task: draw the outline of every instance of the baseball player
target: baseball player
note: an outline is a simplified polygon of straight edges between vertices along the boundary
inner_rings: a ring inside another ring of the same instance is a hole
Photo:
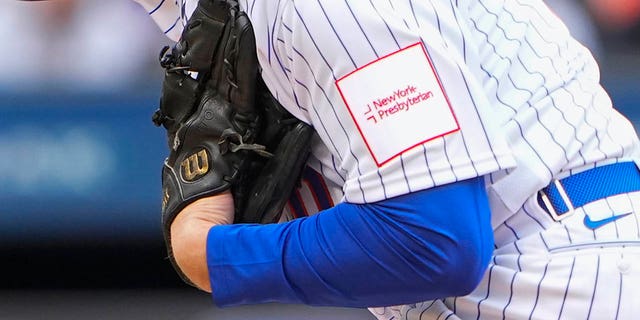
[[[630,122],[613,109],[611,100],[600,85],[598,68],[589,50],[573,39],[562,22],[539,0],[436,0],[416,1],[360,0],[238,1],[252,24],[261,77],[273,95],[293,116],[314,128],[308,167],[286,210],[289,217],[308,216],[276,224],[234,224],[234,201],[228,190],[194,200],[178,212],[170,225],[171,250],[182,273],[193,285],[210,292],[219,306],[272,302],[369,308],[378,319],[635,319],[640,312],[640,183],[638,138]],[[196,24],[188,24],[191,15],[215,0],[188,1],[138,0],[170,38],[177,40]]]

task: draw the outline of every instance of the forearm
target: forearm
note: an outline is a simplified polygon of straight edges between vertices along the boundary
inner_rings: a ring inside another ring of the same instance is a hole
[[[212,228],[208,234],[207,256],[214,300],[221,306],[255,303],[275,302],[357,307],[402,304],[464,294],[473,289],[482,276],[492,250],[492,236],[486,199],[481,178],[470,182],[457,183],[442,190],[418,193],[372,205],[355,206],[359,209],[341,205],[311,217],[277,225],[235,225]],[[425,211],[415,212],[416,208]]]

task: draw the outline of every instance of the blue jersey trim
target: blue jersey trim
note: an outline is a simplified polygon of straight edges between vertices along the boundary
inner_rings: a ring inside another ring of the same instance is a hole
[[[369,204],[355,204],[341,203],[316,215],[279,224],[261,225],[233,225],[212,227],[207,238],[207,259],[214,300],[219,306],[226,306],[272,302],[351,307],[367,307],[404,304],[466,294],[473,290],[482,277],[491,257],[493,242],[488,203],[482,178],[476,178]]]

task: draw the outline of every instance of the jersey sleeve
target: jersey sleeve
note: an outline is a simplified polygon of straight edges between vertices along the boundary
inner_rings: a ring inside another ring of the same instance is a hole
[[[197,1],[189,0],[172,1],[168,0],[133,0],[138,3],[147,11],[149,15],[156,23],[160,29],[166,36],[172,40],[177,41],[182,33],[183,27],[188,17],[192,13]]]
[[[476,66],[473,43],[465,41],[465,24],[458,23],[455,8],[434,8],[429,2],[410,5],[383,1],[346,1],[328,6],[321,1],[301,3],[291,1],[272,9],[271,15],[261,12],[259,19],[265,24],[254,24],[258,38],[262,38],[261,63],[265,80],[280,101],[295,115],[314,126],[320,138],[320,144],[314,147],[314,155],[324,167],[333,169],[334,182],[342,185],[346,202],[368,203],[478,176],[511,167],[515,164],[506,140],[499,132],[500,119],[493,119],[482,85],[470,69]]]

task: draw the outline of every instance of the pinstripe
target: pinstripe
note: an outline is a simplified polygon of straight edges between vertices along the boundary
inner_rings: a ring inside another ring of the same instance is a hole
[[[344,1],[346,7],[347,7],[353,19],[358,26],[363,36],[365,37],[366,41],[374,53],[376,57],[377,58],[381,57],[380,56],[373,45],[368,35],[363,28],[359,20],[360,19],[357,19],[353,10],[349,4],[348,0]]]
[[[620,143],[618,143],[620,150],[619,154],[625,154],[626,152],[624,145],[623,145]],[[605,118],[607,118],[607,126],[605,127],[609,128],[612,120],[611,116]],[[606,131],[606,133],[609,137],[609,138],[612,142],[616,142],[614,138],[612,137],[611,136],[609,131]]]
[[[333,33],[345,52],[348,57],[355,68],[359,67],[358,66],[349,52],[345,45],[343,41],[330,18],[327,14],[324,7],[322,5],[322,1],[320,0],[316,0],[323,14],[329,25],[330,26]]]
[[[312,43],[318,56],[321,58],[324,63],[326,68],[330,70],[334,81],[338,79],[337,78],[335,72],[328,61],[320,47],[318,45],[315,39],[306,23],[304,18],[301,14],[298,8],[294,4],[294,9],[296,13],[298,18],[305,30],[306,34],[308,38]]]
[[[594,125],[595,137],[598,143],[599,148],[597,150],[601,152],[605,157],[607,155],[606,154],[603,150],[602,146],[603,142],[601,136],[600,138],[600,133],[598,129],[597,131]],[[583,88],[583,84],[582,81],[577,81],[578,86],[582,91],[582,93],[585,93],[591,96],[591,100],[592,102],[595,98],[595,93],[593,92],[589,92],[588,89]],[[587,120],[587,116],[585,111],[585,122],[588,123]],[[594,110],[594,112],[600,115],[602,115],[596,110]]]
[[[458,309],[457,307],[458,297],[454,297],[453,300],[452,308],[451,309],[454,314],[456,314]]]
[[[558,146],[562,149],[565,159],[569,162],[567,154],[561,143],[559,143],[549,128],[546,127],[539,117],[538,111],[536,107],[532,105],[528,102],[528,105],[534,109],[538,117],[538,122],[548,133],[556,144]],[[519,88],[516,83],[509,74],[508,77],[512,84],[514,88],[528,92],[531,98],[535,94],[528,89],[524,88]],[[515,41],[522,44],[521,40],[509,38],[505,29],[498,24],[496,24],[497,29],[501,31],[505,38],[511,41]],[[498,15],[492,12],[486,7],[482,1],[478,1],[488,13],[495,16],[497,20],[499,19]],[[547,83],[547,80],[543,74],[539,72],[534,72],[540,75],[543,79],[543,83]],[[543,84],[542,88],[544,88],[547,93],[546,96],[551,98],[553,102],[553,97],[549,95],[549,91]],[[535,24],[531,27],[533,27],[541,38],[543,38],[539,30],[536,29]],[[514,62],[509,58],[502,56],[499,57],[503,58],[508,60],[511,65]],[[531,71],[527,70],[525,65],[521,62],[520,57],[516,57],[520,60],[521,64],[528,72],[533,74]],[[563,115],[563,114],[557,107],[554,102],[552,103],[554,107]],[[546,58],[550,60],[553,65],[553,59],[547,56]],[[534,47],[530,45],[533,52],[535,52]],[[528,43],[526,36],[523,40]],[[523,22],[514,20],[514,22],[523,23]],[[571,126],[574,128],[574,132],[576,131],[575,127]],[[550,45],[552,43],[547,41]],[[514,16],[510,13],[511,17]],[[571,124],[567,122],[569,125]]]
[[[515,280],[518,272],[522,272],[521,260],[522,256],[522,252],[519,247],[517,242],[513,242],[513,245],[518,255],[517,256],[516,265],[517,263],[517,270],[514,270],[514,273],[509,283],[509,298],[505,304],[502,309],[502,314],[505,315],[508,308],[511,303],[513,296],[513,292],[515,285]],[[504,223],[508,227],[517,239],[517,232],[510,227]],[[494,264],[497,264],[497,257],[494,257]]]
[[[438,11],[433,3],[433,1],[429,0],[429,3],[433,10],[435,19],[436,20],[436,24],[439,31],[442,35],[442,31],[441,22],[439,16]],[[444,41],[445,43],[446,45],[446,41]]]
[[[281,62],[279,62],[279,63],[284,75],[289,79],[289,76],[292,72],[292,70]],[[277,41],[279,45],[284,45],[285,43],[285,41],[281,38],[277,37],[279,38],[276,38],[276,43]],[[290,61],[293,59],[289,56],[286,56],[287,60]]]
[[[522,251],[517,243],[514,243],[514,246],[518,254],[517,262],[518,270],[516,271],[521,272],[522,270],[521,260],[522,258]]]
[[[309,97],[311,97],[311,92],[310,92],[308,87],[301,81],[298,79],[294,79],[295,84],[296,84],[302,87]],[[299,96],[296,92],[296,90],[293,90],[294,94],[293,92],[296,101],[296,105],[302,110],[306,112],[310,111],[306,108],[307,107],[301,105],[299,101]]]
[[[565,122],[573,128],[575,133],[577,133],[577,128],[573,125],[566,118],[566,114],[559,108],[558,108],[552,95],[548,88],[544,84],[549,82],[544,75],[539,71],[534,71],[527,68],[525,63],[522,61],[519,55],[517,57],[524,69],[528,72],[532,74],[538,74],[542,77],[543,81],[543,85],[541,86],[546,92],[545,96],[550,97],[553,102],[553,106],[560,112]],[[541,59],[547,59],[554,67],[559,74],[559,70],[555,66],[554,60],[547,56],[543,56],[539,53],[537,51],[534,45],[529,42],[528,38],[524,38],[523,42],[526,43],[534,54]],[[578,104],[576,102],[572,92],[569,91],[565,88],[569,81],[563,80],[563,84],[559,89],[566,91],[571,96],[576,106],[582,107]],[[576,70],[576,74],[580,72],[584,69],[585,64],[583,64],[582,70]],[[578,140],[583,146],[584,144],[583,142]],[[513,16],[511,15],[516,23],[517,22]],[[578,136],[573,136],[577,139]],[[542,37],[540,33],[538,34]],[[576,78],[574,77],[572,80]]]
[[[540,293],[542,281],[543,281],[547,273],[548,268],[549,264],[547,263],[545,266],[544,271],[541,278],[538,283],[535,298],[534,305],[532,309],[528,319],[531,320],[534,313],[538,305],[538,302],[540,298]]]
[[[623,154],[625,153],[625,149],[623,145],[622,144],[618,144],[620,150],[619,154]],[[606,127],[609,128],[610,126],[611,121],[611,117],[606,117],[607,121]],[[609,139],[613,142],[615,143],[615,141],[609,134],[607,130],[607,134],[609,135]]]
[[[492,282],[493,270],[495,266],[495,257],[493,257],[493,264],[489,266],[488,274],[486,282],[487,282],[486,289],[486,293],[484,297],[477,302],[477,313],[476,320],[479,320],[481,316],[481,307],[482,303],[488,299],[490,295]]]
[[[569,276],[567,280],[567,284],[566,287],[562,301],[562,303],[560,311],[558,315],[558,319],[561,319],[564,310],[565,302],[566,302],[569,289],[569,286],[571,282],[575,265],[575,257],[573,257]]]
[[[427,149],[424,145],[422,146],[423,152],[423,156],[425,161],[426,167],[428,174],[426,177],[426,178],[430,179],[431,182],[428,185],[432,186],[435,185],[435,181],[432,174],[431,169],[429,165],[429,162],[427,154]]]
[[[265,30],[264,35],[266,39],[265,44],[266,42],[267,48],[266,52],[267,58],[267,64],[268,62],[270,66],[272,62],[271,58],[273,50],[271,39],[272,37],[273,29],[276,23],[276,21],[264,21],[264,24],[267,26],[263,29]],[[269,26],[272,22],[273,26]]]
[[[465,141],[464,135],[461,131],[460,135],[462,140],[463,140],[463,144],[465,151],[467,155],[467,159],[474,171],[476,176],[478,175],[478,171],[474,163],[470,159],[470,155],[469,151],[468,146],[464,141]],[[450,145],[446,143],[447,137],[444,137],[441,139],[445,140],[444,145],[444,151],[447,157],[447,159],[451,164],[450,155],[449,157],[448,147],[446,146]],[[456,174],[453,165],[450,166],[450,171],[454,174],[456,182],[460,180],[458,176]]]
[[[583,148],[585,144],[585,141],[580,140],[578,136],[578,128],[574,127],[574,137],[576,141],[580,143],[580,148],[578,149],[578,153],[581,159],[582,159],[582,163],[579,165],[586,165],[587,161],[582,151]],[[563,86],[562,89],[563,90],[567,92],[571,98],[575,106],[578,106],[582,111],[582,115],[584,119],[584,123],[586,124],[593,129],[594,129],[592,126],[587,123],[586,118],[586,111],[575,99],[575,97],[573,93],[572,93]],[[563,112],[562,114],[565,121],[569,122],[569,120],[565,118],[565,114]]]
[[[550,247],[544,237],[542,233],[540,233],[538,234],[541,239],[543,244],[544,244],[545,248],[545,249],[549,251],[550,249]]]
[[[306,57],[297,48],[293,47],[293,50],[304,63],[309,73],[314,80],[314,85],[321,91],[326,102],[333,108],[332,104],[325,90],[318,81],[314,71]],[[297,79],[296,78],[296,83],[304,88],[309,94],[311,97],[310,89],[308,85]],[[332,143],[337,155],[341,154],[338,149],[332,141]],[[321,117],[316,111],[316,115],[319,119]],[[346,132],[343,126],[342,130]],[[326,132],[326,127],[325,130]]]
[[[302,105],[299,98],[299,94],[297,92],[294,87],[292,91],[292,95],[295,102],[296,107],[297,107],[304,112],[309,112],[308,108]],[[310,93],[308,89],[300,80],[296,79],[294,79],[294,83],[299,85],[303,87],[308,95],[310,96]],[[291,74],[291,70],[285,66],[285,70]]]
[[[523,38],[524,42],[528,44],[531,50],[538,58],[542,59],[546,59],[553,65],[555,65],[555,61],[548,56],[544,56],[538,53],[534,45],[529,42],[527,37]],[[569,125],[573,127],[575,133],[577,129],[567,121],[565,117],[565,113],[558,109],[554,102],[554,107],[559,111],[563,118]],[[512,18],[514,22],[521,23],[525,23],[522,21],[517,21],[511,12],[506,11]],[[541,38],[544,39],[541,31],[537,30],[536,26],[534,24],[533,27]],[[575,98],[563,85],[561,90],[566,90],[572,97],[575,102]],[[553,100],[553,95],[548,95],[549,91],[544,85],[543,87],[546,91],[548,96]],[[521,65],[526,69],[526,65],[521,61]],[[541,75],[541,77],[545,78],[544,75],[539,72],[535,72]],[[553,44],[551,41],[545,40],[548,44]],[[501,28],[499,27],[503,32],[506,37],[506,32]],[[576,138],[576,140],[583,145],[583,143]],[[563,80],[565,86],[568,82]],[[547,83],[546,78],[543,83]],[[583,163],[586,162],[583,157]],[[533,71],[527,70],[531,73]],[[559,53],[559,46],[558,51]]]
[[[524,134],[522,124],[514,119],[513,121],[517,126],[519,130],[520,136],[524,142],[526,142],[530,148],[534,153],[539,161],[541,163],[545,166],[548,172],[549,177],[553,177],[553,172],[549,165],[545,162],[537,149],[533,147],[531,143],[527,140]],[[511,110],[513,114],[517,113],[516,109],[504,101],[502,101],[496,89],[495,96],[497,101]],[[487,77],[492,79],[498,84],[500,83],[498,79],[488,70],[483,66],[480,68],[485,72]],[[477,31],[484,34],[486,36],[487,42],[485,42],[493,47],[493,45],[489,41],[489,35],[484,32],[477,27],[476,23],[472,19],[472,22]],[[495,53],[495,46],[494,51]]]
[[[535,49],[535,46],[531,45],[525,38],[525,40],[530,47],[533,53],[534,52],[539,58],[543,59],[547,59],[555,68],[555,61],[548,56],[543,56],[538,53]],[[532,25],[532,28],[535,29],[540,38],[547,42],[547,43],[552,44],[557,48],[558,54],[560,51],[560,47],[556,44],[555,43],[545,39],[543,35],[544,33],[539,30],[538,30],[536,25]],[[532,10],[537,13],[539,17],[543,18],[542,20],[548,23],[541,14],[536,10]],[[583,93],[588,94],[594,94],[593,92],[583,91]],[[619,145],[621,149],[623,149],[622,153],[624,153],[624,148],[620,145]],[[522,5],[524,5],[523,4],[517,1],[516,2],[518,3]],[[567,81],[564,81],[564,84],[566,85]],[[562,86],[562,88],[565,88],[565,86]],[[531,8],[533,7],[526,5]],[[556,66],[556,70],[558,70],[557,68]]]
[[[506,303],[502,309],[502,319],[506,319],[506,311],[510,305],[512,301],[513,297],[514,288],[515,284],[515,279],[517,275],[518,274],[514,272],[512,277],[510,281],[509,288],[509,297]]]
[[[309,63],[299,50],[294,47],[294,51],[301,57],[306,64],[308,71],[312,76],[315,80],[315,84],[322,93],[328,104],[331,105],[331,109],[338,123],[339,123],[343,133],[349,144],[351,144],[349,136],[347,133],[347,131],[341,123],[340,124],[339,118],[332,103],[324,89],[318,82],[317,78],[314,72]],[[331,143],[337,155],[341,154],[339,149],[338,149],[335,144],[331,139]],[[360,188],[363,200],[366,201],[365,192],[360,184]],[[353,152],[353,150],[350,150],[350,154],[356,161],[357,164],[359,161]],[[321,117],[316,108],[313,109],[317,117],[321,119]],[[362,175],[362,172],[360,170],[359,165],[356,165],[356,170],[357,168],[359,174]],[[328,136],[331,137],[331,134],[324,128],[323,128]]]
[[[615,221],[611,224],[615,227],[616,238],[620,238],[619,230],[618,229],[618,225],[619,221]],[[605,202],[607,206],[612,214],[609,216],[613,216],[615,211],[611,206],[610,201],[609,199],[605,199]]]
[[[337,31],[336,30],[333,23],[327,14],[320,0],[316,0],[324,16],[331,28],[334,34],[340,43],[344,51],[349,58],[352,63],[354,68],[357,68],[358,66],[349,52]],[[387,194],[385,184],[382,182],[383,178],[379,171],[377,173],[379,177],[382,188],[383,193],[385,198],[387,198]],[[325,58],[320,51],[316,43],[310,33],[307,28],[307,32],[310,38],[318,50],[318,52],[323,58],[327,64],[327,66],[331,69]],[[365,199],[364,190],[362,190],[362,186],[360,186],[363,195],[363,199]],[[332,69],[332,74],[334,74],[334,81],[335,79],[335,74]],[[345,135],[348,137],[346,130],[345,131]],[[305,27],[306,29],[306,24],[302,21]],[[357,159],[352,152],[353,157]],[[346,139],[349,140],[349,138]]]
[[[331,159],[331,163],[333,164],[333,168],[335,172],[339,174],[343,181],[342,182],[344,183],[346,179],[345,174],[341,174],[343,173],[343,170],[339,170],[337,165],[336,162],[335,158],[332,154]]]
[[[410,27],[409,28],[409,23],[407,21],[404,17],[403,15],[402,20],[406,28],[409,29]],[[394,8],[392,0],[389,0],[389,6],[393,9],[395,10],[395,8]]]
[[[294,32],[293,31],[291,27],[286,23],[283,22],[282,25],[285,29],[286,30],[290,33]]]
[[[432,305],[436,302],[434,301],[432,301],[429,305],[428,307],[424,308],[422,312],[421,311],[419,319],[422,319],[422,317],[424,314],[424,313],[428,311],[431,306],[434,306]]]
[[[566,118],[566,114],[567,113],[563,112],[561,114],[563,118],[567,124],[570,124],[574,131],[574,135],[573,136],[578,143],[580,144],[580,148],[578,148],[578,154],[582,160],[582,163],[579,165],[584,165],[588,162],[582,152],[582,150],[585,144],[585,142],[581,140],[578,136],[578,128],[573,125],[571,125],[571,122]],[[565,86],[564,87],[563,85],[562,90],[566,91],[572,99],[575,105],[580,107],[578,103],[575,101],[575,97],[574,94],[567,90]],[[586,115],[583,108],[583,116]],[[555,103],[554,101],[554,105],[555,107]]]
[[[540,228],[540,229],[544,229],[544,225],[539,221],[539,219],[534,216],[524,205],[522,209],[526,216],[532,219]]]
[[[411,0],[407,0],[409,4],[410,8],[410,10],[414,19],[414,24],[419,28],[420,26],[418,18],[416,15],[415,9],[414,6],[414,2]]]
[[[593,307],[593,303],[595,298],[595,293],[597,289],[598,285],[599,272],[600,268],[599,269],[600,263],[600,255],[598,255],[597,258],[597,265],[595,277],[595,281],[593,286],[593,290],[591,296],[591,303],[589,304],[588,317],[587,316],[588,319],[591,318],[591,312]]]
[[[380,181],[380,185],[382,189],[383,194],[385,199],[387,199],[389,198],[387,192],[387,188],[384,183],[382,174],[381,174],[380,170],[377,170],[376,173]],[[364,191],[363,189],[363,193],[364,195]],[[362,190],[362,187],[361,188]]]
[[[411,308],[407,308],[406,312],[405,313],[403,318],[406,319],[408,319],[408,315],[411,310]]]
[[[491,46],[494,54],[503,60],[508,60],[510,65],[513,65],[512,61],[508,58],[503,57],[498,54],[496,46],[490,40],[490,35],[485,31],[480,29],[476,21],[472,19],[471,21],[475,29],[479,32],[484,35],[486,39],[485,43]],[[505,101],[501,100],[497,89],[496,92],[496,99],[504,106],[510,109],[514,115],[517,113],[517,109]],[[485,67],[486,66],[481,65],[482,70],[485,72],[486,76],[492,79],[497,83],[497,87],[499,87],[500,82],[495,75],[493,75],[491,71]]]
[[[571,233],[569,231],[568,226],[564,225],[563,228],[567,236],[567,239],[570,244],[574,243],[573,242],[571,235]]]
[[[507,221],[506,220],[503,224],[507,229],[511,231],[516,240],[521,238],[518,235],[517,231],[512,227],[509,225]]]
[[[409,180],[406,174],[403,174],[404,178],[408,191],[409,192],[413,192],[410,185]],[[405,164],[403,155],[400,155],[400,164],[403,172],[406,172]]]
[[[546,91],[546,95],[552,100],[552,104],[556,110],[560,113],[563,119],[567,124],[573,128],[575,140],[581,144],[581,148],[585,144],[577,138],[577,128],[568,121],[564,112],[558,108],[553,97],[550,93],[548,88],[544,85],[541,87]],[[537,71],[528,70],[526,66],[522,61],[520,56],[516,56],[520,62],[520,63],[526,71],[532,74],[536,73],[540,75],[543,79],[543,83],[547,83],[547,79],[541,72]],[[532,52],[540,58],[543,58],[536,51],[534,47],[525,37],[524,42],[528,44]],[[565,86],[561,86],[562,90],[566,90],[571,96],[575,102],[575,98],[572,93],[565,89]],[[586,163],[586,160],[579,150],[582,160],[582,164]],[[566,160],[569,161],[566,151],[563,147],[563,150]],[[546,56],[547,57],[553,65],[553,60]],[[533,96],[533,91],[529,93]],[[551,131],[545,127],[549,132]],[[557,143],[560,145],[559,142],[555,141]]]
[[[178,17],[171,26],[167,29],[163,31],[164,33],[165,34],[166,34],[172,31],[180,20],[180,17]]]
[[[442,34],[442,28],[440,22],[440,18],[437,11],[434,6],[432,1],[429,1],[434,12],[438,29]],[[460,70],[460,75],[464,82],[466,86],[467,92],[470,92],[466,76],[464,74],[460,69],[460,65],[457,65],[459,72]],[[465,150],[469,159],[471,158],[467,143],[463,143],[465,147]],[[473,100],[473,96],[469,95],[470,99],[474,104],[474,110],[479,117],[478,111],[474,101]],[[473,161],[470,161],[473,168],[477,175],[478,171]],[[452,13],[455,18],[457,24],[458,23],[454,8],[452,8]],[[482,129],[485,133],[486,138],[486,130],[483,123]],[[464,133],[461,132],[462,139],[465,140]],[[446,39],[443,44],[448,47]],[[455,172],[452,167],[451,170],[455,176]],[[487,142],[490,148],[492,148],[488,140]],[[425,40],[421,38],[421,40],[424,44]],[[428,48],[425,47],[428,54]],[[464,38],[463,38],[462,41],[464,45]],[[445,145],[445,151],[446,149],[446,143]],[[458,179],[456,176],[456,182]]]
[[[305,28],[307,34],[314,45],[316,51],[325,63],[331,72],[335,80],[336,78],[334,70],[330,67],[326,59],[319,48],[316,41],[313,38],[308,27],[305,23],[303,18],[300,12],[296,8],[296,12],[300,21]],[[333,115],[335,116],[336,122],[340,124],[340,126],[349,145],[351,145],[351,139],[345,128],[342,124],[339,116],[337,115],[335,107],[318,81],[316,80],[315,83],[317,87],[321,90],[326,100],[331,106],[331,110]],[[301,52],[293,47],[294,51],[304,60],[307,66],[309,73],[313,75],[313,79],[317,79],[314,72],[306,58],[302,54]],[[367,201],[366,195],[361,185],[359,187],[361,191],[363,201]],[[356,161],[356,163],[359,163],[359,159],[351,149],[350,154]],[[359,175],[363,174],[360,170],[360,164],[356,165]],[[314,109],[318,118],[321,118],[320,114]],[[381,183],[380,184],[383,189],[384,185],[380,179]],[[338,149],[335,150],[339,153]],[[359,177],[357,180],[360,181]],[[334,146],[335,149],[335,143]],[[386,197],[386,191],[385,194]]]
[[[384,17],[387,15],[385,15],[380,13],[378,9],[376,7],[371,0],[369,0],[369,2],[371,6],[376,12],[381,21],[384,23],[389,34],[395,42],[397,49],[400,49],[401,47],[394,33],[387,22]]]
[[[283,75],[288,79],[289,79],[289,74],[290,73],[286,72],[285,67],[280,57],[279,52],[278,50],[273,50],[273,55]],[[274,43],[278,41],[278,37],[276,35],[276,31],[275,31],[277,23],[276,24],[275,20],[270,29],[271,30],[269,40],[269,45],[274,48],[278,47]],[[280,0],[278,0],[278,5],[277,7],[279,11],[280,5]]]
[[[447,148],[446,137],[442,137],[437,140],[442,140],[443,147],[443,151],[449,165],[449,170],[454,176],[455,177],[454,182],[460,181],[459,180],[459,179],[455,172],[455,170],[453,170],[453,166],[451,160],[447,151]]]
[[[152,15],[164,4],[165,0],[161,0],[155,8],[148,12],[149,15]]]
[[[185,10],[185,0],[179,0],[181,1],[180,6],[180,18],[183,23],[183,25],[186,25],[187,16]]]
[[[619,319],[620,309],[622,305],[621,301],[622,299],[623,278],[623,277],[622,273],[621,273],[618,275],[620,280],[619,281],[617,303],[616,314],[615,319]],[[623,248],[625,247],[623,246],[622,246]]]
[[[252,14],[253,14],[256,0],[253,0],[251,4],[249,12]]]
[[[429,172],[429,177],[431,177],[432,184],[429,185],[434,185],[437,183],[431,174],[431,170],[429,167],[429,161],[427,158],[427,151],[426,147],[423,146],[423,149],[424,159],[427,164],[427,169]],[[403,174],[406,180],[407,178],[408,180],[406,172],[403,168]],[[425,50],[427,53],[428,56],[429,54],[429,50],[425,44]],[[421,37],[420,40],[421,41],[424,43],[425,43],[423,39]],[[458,180],[457,176],[456,178],[456,182]],[[454,174],[455,176],[455,171]]]
[[[544,23],[548,26],[552,26],[551,25],[547,20],[548,17],[546,15],[542,14],[538,11],[538,8],[531,5],[527,3],[524,3],[518,0],[516,0],[514,1],[520,5],[520,6],[527,7],[531,12],[535,12],[540,20],[541,21],[546,22]]]
[[[447,163],[448,161],[450,170],[455,177],[455,181],[459,181],[459,179],[455,172],[453,168],[452,162],[447,151],[447,142],[443,142],[444,146],[444,151],[447,158]],[[432,1],[430,0],[430,3],[433,9],[435,16],[437,26],[440,33],[442,34],[442,31],[440,23],[440,18],[437,11],[434,6]],[[432,59],[428,46],[425,45],[425,49],[430,59]],[[436,77],[438,77],[438,73],[437,66],[433,66],[436,68]],[[468,151],[466,143],[464,143],[467,154],[468,157]],[[464,135],[461,131],[460,134],[464,142]],[[474,171],[478,172],[472,162],[471,164],[474,166]],[[441,137],[442,140],[446,140],[446,137]],[[422,43],[426,42],[421,38]],[[447,46],[446,41],[444,41],[445,46]]]
[[[493,156],[495,163],[498,163],[498,160],[496,158],[493,145],[491,143],[488,139],[488,135],[484,121],[481,121],[481,127],[483,132],[485,133],[484,136],[486,143],[489,147]],[[467,92],[470,92],[469,83],[466,75],[460,70],[460,66],[458,66],[458,70],[462,79],[463,79]],[[477,104],[473,95],[469,95],[470,99],[474,107],[473,110],[480,119],[481,117],[478,110]],[[461,38],[462,45],[463,49],[462,51],[463,53],[464,61],[467,62],[466,51],[466,42],[464,38]],[[460,22],[457,15],[456,16],[456,11],[452,7],[452,11],[459,28],[461,29]],[[477,173],[477,170],[474,164],[474,169]],[[469,154],[468,148],[466,153]]]

